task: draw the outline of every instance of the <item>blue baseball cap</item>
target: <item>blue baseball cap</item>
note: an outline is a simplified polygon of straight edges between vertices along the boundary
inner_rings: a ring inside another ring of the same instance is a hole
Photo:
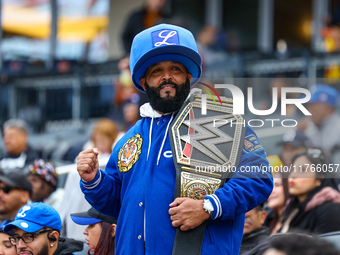
[[[331,105],[334,108],[336,108],[338,101],[339,93],[334,87],[327,85],[322,84],[318,84],[313,86],[312,86],[310,90],[311,94],[311,99],[307,102],[310,103],[317,103],[319,102]]]
[[[15,220],[4,226],[4,230],[6,233],[10,231],[15,227],[17,227],[25,231],[30,233],[35,232],[45,227],[48,227],[52,229],[56,230],[60,232],[62,227],[62,222],[60,217],[57,211],[51,206],[47,204],[40,202],[34,202],[36,203],[27,204],[20,208],[15,218]]]
[[[175,61],[183,64],[187,70],[193,77],[192,84],[193,85],[200,79],[202,72],[202,58],[198,52],[195,39],[191,32],[181,27],[168,24],[160,24],[144,30],[135,36],[132,43],[130,57],[130,68],[133,82],[137,89],[144,92],[139,80],[145,75],[145,71],[152,65],[159,62],[168,61]]]
[[[92,207],[88,211],[84,212],[74,213],[70,214],[71,218],[76,224],[83,225],[89,225],[97,223],[102,222],[102,221],[107,222],[111,224],[115,224],[117,223],[117,219],[107,215],[101,213]]]

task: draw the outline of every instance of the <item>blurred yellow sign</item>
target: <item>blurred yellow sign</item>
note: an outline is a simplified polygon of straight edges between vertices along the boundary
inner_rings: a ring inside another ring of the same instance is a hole
[[[15,34],[42,39],[47,39],[50,35],[50,28],[51,18],[49,14],[40,12],[32,8],[12,6],[13,5],[4,4],[2,11],[2,27],[3,31]],[[59,17],[58,21],[57,34],[58,40],[67,41],[83,41],[88,42],[92,40],[97,34],[108,26],[109,19],[105,16],[89,16],[87,17]]]

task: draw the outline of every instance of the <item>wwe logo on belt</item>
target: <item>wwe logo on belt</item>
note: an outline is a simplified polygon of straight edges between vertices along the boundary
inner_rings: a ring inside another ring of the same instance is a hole
[[[173,30],[163,30],[159,31],[156,31],[152,33],[152,38],[154,47],[158,47],[164,45],[174,45],[179,44],[178,35],[177,31]]]

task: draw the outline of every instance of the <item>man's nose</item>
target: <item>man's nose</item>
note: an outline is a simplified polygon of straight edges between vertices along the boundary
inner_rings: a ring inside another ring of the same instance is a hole
[[[172,78],[172,76],[170,71],[168,70],[164,70],[163,73],[162,79],[165,80],[173,79]]]
[[[20,238],[17,243],[17,245],[16,243],[17,248],[24,247],[26,247],[26,243]]]

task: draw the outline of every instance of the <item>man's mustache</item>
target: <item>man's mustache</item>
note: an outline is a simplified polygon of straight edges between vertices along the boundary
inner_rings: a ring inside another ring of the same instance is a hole
[[[26,250],[21,250],[20,249],[19,254],[23,253],[27,253],[34,254],[30,251]]]
[[[245,220],[251,227],[253,225],[253,221],[251,219],[247,218]]]
[[[178,84],[170,80],[166,80],[162,82],[158,87],[160,90],[162,86],[167,85],[173,85],[176,89],[178,86]]]

